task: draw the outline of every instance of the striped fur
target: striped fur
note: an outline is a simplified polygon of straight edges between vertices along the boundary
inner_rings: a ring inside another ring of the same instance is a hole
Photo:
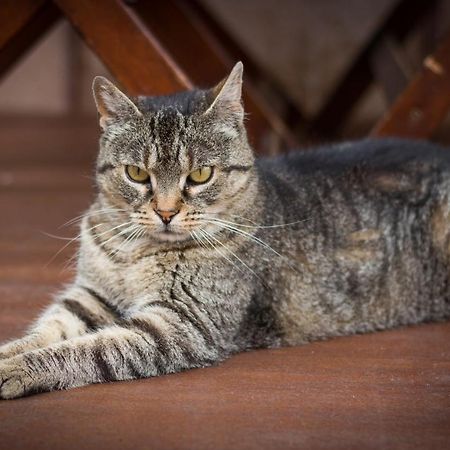
[[[97,166],[98,196],[82,220],[78,272],[72,286],[60,293],[24,338],[0,346],[0,397],[6,399],[49,390],[70,388],[87,384],[156,376],[217,363],[231,354],[248,348],[300,344],[333,336],[372,331],[429,320],[442,320],[449,317],[450,201],[449,152],[427,143],[396,140],[367,140],[255,162],[244,130],[241,97],[242,66],[238,64],[227,79],[210,91],[192,91],[167,97],[129,99],[108,81],[96,78],[94,90],[103,132]],[[203,185],[189,185],[186,180],[189,172],[203,166],[214,166],[212,179]],[[135,184],[125,175],[125,165],[137,165],[151,174],[149,183]],[[174,207],[179,210],[169,224],[163,223],[154,210]]]

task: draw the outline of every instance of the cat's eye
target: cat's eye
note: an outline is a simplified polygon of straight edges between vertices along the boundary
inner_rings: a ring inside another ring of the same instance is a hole
[[[194,184],[201,184],[205,183],[211,179],[213,172],[213,168],[211,167],[206,166],[198,169],[190,173],[187,178],[188,182],[190,182]]]
[[[136,166],[132,165],[128,165],[127,167],[126,165],[126,173],[127,175],[132,181],[140,183],[146,183],[149,179],[150,177],[149,173],[142,169]]]

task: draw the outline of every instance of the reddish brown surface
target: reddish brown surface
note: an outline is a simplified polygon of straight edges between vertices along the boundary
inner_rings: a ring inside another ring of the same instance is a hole
[[[372,134],[376,136],[397,136],[419,138],[431,137],[441,124],[450,108],[450,33],[448,33],[436,51],[424,60],[422,71],[416,76],[395,102],[386,114],[375,127]]]
[[[92,386],[65,392],[55,392],[12,401],[0,401],[0,449],[26,449],[111,449],[292,449],[446,449],[450,441],[450,324],[431,324],[375,334],[342,338],[295,348],[255,351],[235,356],[220,366],[152,379]],[[68,236],[75,234],[75,229],[57,229],[61,224],[78,214],[88,205],[92,190],[91,165],[95,151],[97,130],[82,124],[47,123],[14,124],[1,120],[0,134],[0,339],[18,337],[60,286],[71,278],[71,272],[63,269],[67,258],[73,254],[74,248],[68,248],[51,262],[51,258],[65,242],[47,237],[42,232]]]

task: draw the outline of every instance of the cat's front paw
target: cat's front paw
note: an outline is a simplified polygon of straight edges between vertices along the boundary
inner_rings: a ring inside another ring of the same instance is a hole
[[[27,371],[25,364],[18,361],[16,357],[8,360],[0,361],[0,399],[12,399],[24,396],[37,388],[34,381]]]

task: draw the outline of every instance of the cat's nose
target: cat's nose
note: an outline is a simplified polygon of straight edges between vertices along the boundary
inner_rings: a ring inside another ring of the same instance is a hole
[[[164,210],[158,209],[154,209],[155,213],[159,216],[164,224],[169,224],[173,217],[177,214],[178,214],[179,210],[172,209]]]

